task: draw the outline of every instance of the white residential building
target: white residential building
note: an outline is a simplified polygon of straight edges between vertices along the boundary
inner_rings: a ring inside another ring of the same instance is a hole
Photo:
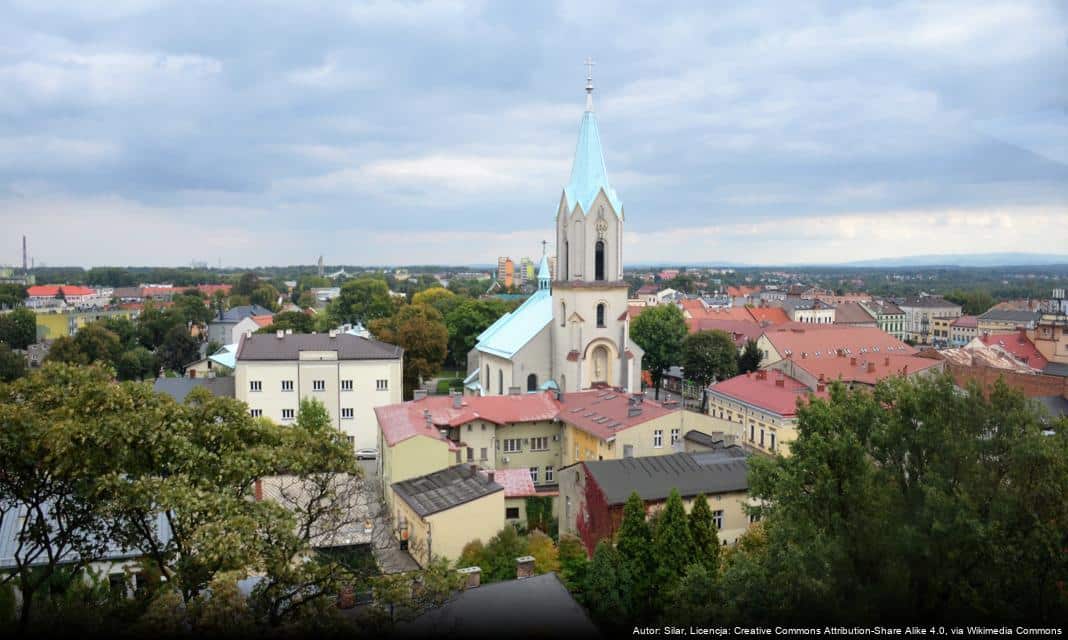
[[[373,448],[377,442],[377,423],[374,411],[375,407],[402,402],[402,348],[393,345],[345,333],[313,334],[279,334],[244,334],[236,354],[235,397],[247,403],[252,416],[263,416],[283,424],[295,422],[301,398],[311,397],[320,400],[327,408],[335,425],[347,435],[355,448]]]

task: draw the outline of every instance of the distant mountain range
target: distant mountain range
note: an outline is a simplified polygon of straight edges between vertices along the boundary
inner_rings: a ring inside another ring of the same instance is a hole
[[[987,267],[1004,266],[1032,266],[1062,264],[1068,264],[1068,255],[1025,253],[1018,252],[1011,253],[966,254],[921,255],[848,262],[840,266],[873,267],[913,267],[936,266]]]

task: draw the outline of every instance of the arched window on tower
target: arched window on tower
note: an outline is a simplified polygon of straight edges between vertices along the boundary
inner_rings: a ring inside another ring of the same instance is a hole
[[[596,310],[596,323],[598,328],[604,328],[606,325],[605,321],[606,309],[606,305],[603,303],[598,303]]]
[[[569,272],[569,243],[565,240],[564,244],[563,261],[563,276],[562,280],[566,281],[570,279]]]
[[[605,280],[605,245],[604,241],[598,240],[595,246],[595,280],[600,281]]]
[[[566,317],[566,302],[561,301],[561,308],[560,327],[566,327],[567,318]]]
[[[487,394],[491,392],[490,366],[487,364],[485,368],[485,380],[484,389]]]
[[[537,390],[537,378],[536,374],[532,373],[528,375],[527,382],[527,392],[533,392]]]
[[[498,370],[498,395],[504,395],[503,388],[503,370]]]

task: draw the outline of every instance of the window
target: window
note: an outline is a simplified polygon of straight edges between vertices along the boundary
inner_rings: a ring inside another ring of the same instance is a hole
[[[554,469],[552,465],[550,465],[545,467],[545,482],[548,483],[553,482],[554,478]]]
[[[670,441],[672,445],[676,444],[679,441],[680,431],[679,429],[671,429],[671,439]]]
[[[595,243],[595,280],[600,281],[605,280],[605,242],[600,240]]]
[[[654,431],[653,444],[654,448],[661,448],[663,443],[663,431],[659,429]]]
[[[560,326],[565,328],[567,319],[566,316],[566,303],[563,301],[561,301],[561,319]]]
[[[503,370],[498,370],[498,394],[503,396]]]
[[[258,417],[262,416],[262,409],[250,409],[250,416],[253,417]]]
[[[352,447],[356,446],[355,445],[355,437],[351,435],[347,435],[346,437],[348,444]]]
[[[354,409],[349,407],[350,408],[341,408],[341,415],[342,419],[346,419],[350,420],[354,418]]]
[[[313,391],[320,392],[325,391],[326,387],[325,380],[313,380]]]
[[[112,596],[119,598],[124,598],[126,595],[126,581],[124,573],[114,573],[108,575],[109,587]]]
[[[388,390],[388,379],[380,379],[376,381],[376,390],[381,391]]]
[[[262,381],[256,380],[252,380],[254,381],[250,381],[250,392],[258,392],[262,391]]]
[[[293,420],[295,412],[293,409],[282,409],[282,420]]]
[[[294,382],[291,380],[282,380],[281,383],[281,390],[284,392],[292,392],[294,389]]]
[[[598,303],[596,310],[596,326],[599,328],[604,328],[606,325],[605,321],[606,309],[606,305],[603,303]]]
[[[485,462],[488,458],[487,453],[487,449],[486,447],[482,447],[481,449],[480,447],[480,460]]]
[[[722,529],[724,522],[724,514],[723,510],[716,510],[712,512],[712,517],[713,523],[717,529]]]
[[[770,450],[775,452],[776,448],[776,436],[775,432],[771,432],[770,435]]]
[[[531,439],[531,451],[547,451],[549,448],[549,441],[548,437],[536,437]]]
[[[759,443],[760,447],[764,447],[765,445],[765,430],[762,428],[760,431],[760,439]]]
[[[490,369],[488,363],[485,368],[485,389],[488,394],[491,388]]]
[[[471,463],[474,459],[474,448],[468,446],[466,451],[467,457],[467,461]]]
[[[623,454],[624,458],[630,458],[634,457],[633,445],[629,444],[625,444],[623,447]]]
[[[750,425],[750,439],[749,437],[750,442],[755,442],[755,426],[752,422]]]
[[[340,387],[341,391],[353,391],[353,380],[349,379],[350,380],[341,380]]]
[[[521,439],[506,439],[502,442],[504,442],[504,449],[503,449],[505,453],[515,453],[521,451]]]
[[[528,375],[527,380],[527,392],[533,392],[537,390],[537,375],[532,373]]]
[[[506,507],[505,511],[507,511],[505,515],[506,519],[514,520],[519,518],[519,507]]]
[[[531,479],[533,483],[538,483],[538,467],[530,467],[529,470]]]
[[[751,525],[755,523],[760,522],[761,518],[759,511],[754,511],[749,514],[748,518]]]

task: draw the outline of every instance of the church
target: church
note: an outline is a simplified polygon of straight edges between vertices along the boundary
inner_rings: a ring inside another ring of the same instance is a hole
[[[617,387],[633,393],[640,392],[643,350],[629,339],[628,288],[623,279],[623,227],[625,219],[622,202],[609,182],[593,102],[592,74],[587,75],[586,102],[569,182],[564,186],[556,214],[556,272],[551,272],[547,255],[542,256],[537,274],[538,290],[513,312],[504,315],[478,336],[476,345],[468,355],[468,375],[465,381],[466,393],[474,395],[496,395],[552,389],[568,392],[600,387]]]

